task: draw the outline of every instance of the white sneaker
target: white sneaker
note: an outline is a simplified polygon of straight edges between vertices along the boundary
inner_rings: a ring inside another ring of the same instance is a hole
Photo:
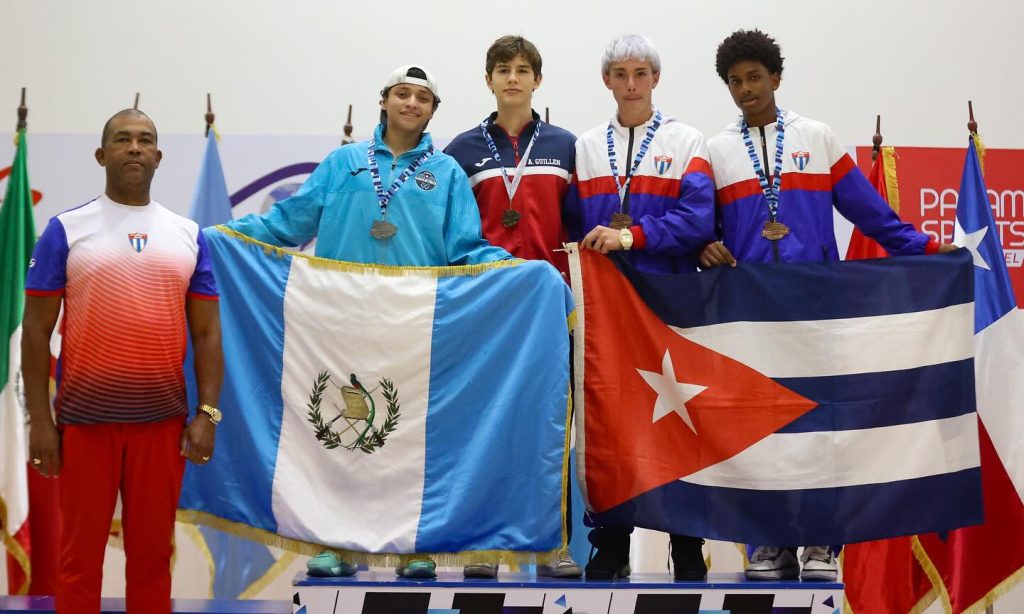
[[[745,571],[746,578],[750,580],[796,580],[799,576],[800,570],[794,549],[763,546],[759,546],[755,550]]]
[[[808,546],[803,549],[801,559],[803,566],[800,576],[802,580],[835,582],[838,576],[837,563],[834,554],[829,546]]]
[[[536,574],[539,577],[572,578],[579,578],[583,576],[583,571],[579,564],[574,561],[569,555],[565,555],[552,565],[537,565]]]

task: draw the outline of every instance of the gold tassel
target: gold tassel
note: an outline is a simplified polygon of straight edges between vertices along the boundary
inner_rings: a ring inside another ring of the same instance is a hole
[[[984,176],[984,163],[987,150],[986,145],[978,133],[972,133],[979,161],[979,165]]]

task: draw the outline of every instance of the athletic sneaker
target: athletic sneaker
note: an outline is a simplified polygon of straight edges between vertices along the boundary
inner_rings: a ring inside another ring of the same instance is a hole
[[[837,563],[834,554],[829,546],[806,546],[803,551],[801,558],[803,565],[800,576],[802,580],[835,582],[838,577]]]
[[[498,573],[498,565],[489,563],[478,562],[470,564],[464,566],[464,578],[479,578],[492,579],[497,577]]]
[[[436,565],[434,561],[428,557],[417,558],[404,560],[400,565],[396,567],[396,574],[401,577],[405,578],[420,579],[427,579],[436,578]]]
[[[341,558],[335,551],[323,551],[307,560],[307,575],[313,577],[341,577],[354,575],[357,571],[357,566],[351,562]]]
[[[755,550],[745,571],[746,578],[750,580],[795,580],[799,577],[800,569],[794,549],[763,546],[759,546]]]
[[[583,571],[578,563],[573,560],[570,555],[566,554],[551,565],[537,565],[536,574],[539,577],[570,578],[579,578],[583,576]]]

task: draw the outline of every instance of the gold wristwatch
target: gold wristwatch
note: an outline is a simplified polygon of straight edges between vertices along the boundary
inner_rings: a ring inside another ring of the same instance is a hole
[[[619,233],[619,242],[623,250],[627,251],[630,250],[633,244],[633,235],[629,228],[622,228]]]
[[[204,404],[199,404],[197,407],[197,412],[202,412],[206,414],[210,417],[210,421],[216,426],[222,421],[222,412],[217,408]]]

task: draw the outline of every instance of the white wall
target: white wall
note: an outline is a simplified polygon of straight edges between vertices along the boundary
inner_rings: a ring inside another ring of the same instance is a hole
[[[882,113],[887,143],[926,146],[963,146],[965,139],[966,99],[973,98],[983,134],[992,147],[1024,147],[1024,132],[1011,129],[1024,88],[1011,72],[1024,15],[1024,4],[1016,0],[973,2],[930,0],[833,2],[822,0],[766,0],[637,2],[522,0],[514,4],[465,0],[376,2],[232,0],[120,1],[0,0],[0,130],[9,131],[19,87],[30,89],[31,129],[38,133],[97,132],[111,112],[131,104],[136,90],[163,134],[196,133],[202,128],[206,92],[212,92],[221,130],[230,134],[338,134],[349,102],[355,105],[356,136],[366,135],[375,123],[377,94],[386,75],[398,65],[420,61],[438,76],[444,101],[432,127],[437,136],[450,137],[477,122],[492,104],[483,82],[483,56],[488,44],[499,35],[519,32],[535,42],[545,57],[545,83],[537,94],[537,107],[551,106],[552,120],[577,133],[606,119],[613,101],[599,79],[599,58],[609,39],[632,30],[650,35],[663,53],[663,78],[654,102],[709,134],[731,120],[736,111],[713,69],[715,46],[733,29],[759,27],[778,37],[787,60],[779,104],[831,124],[848,144],[869,143],[875,114]]]

